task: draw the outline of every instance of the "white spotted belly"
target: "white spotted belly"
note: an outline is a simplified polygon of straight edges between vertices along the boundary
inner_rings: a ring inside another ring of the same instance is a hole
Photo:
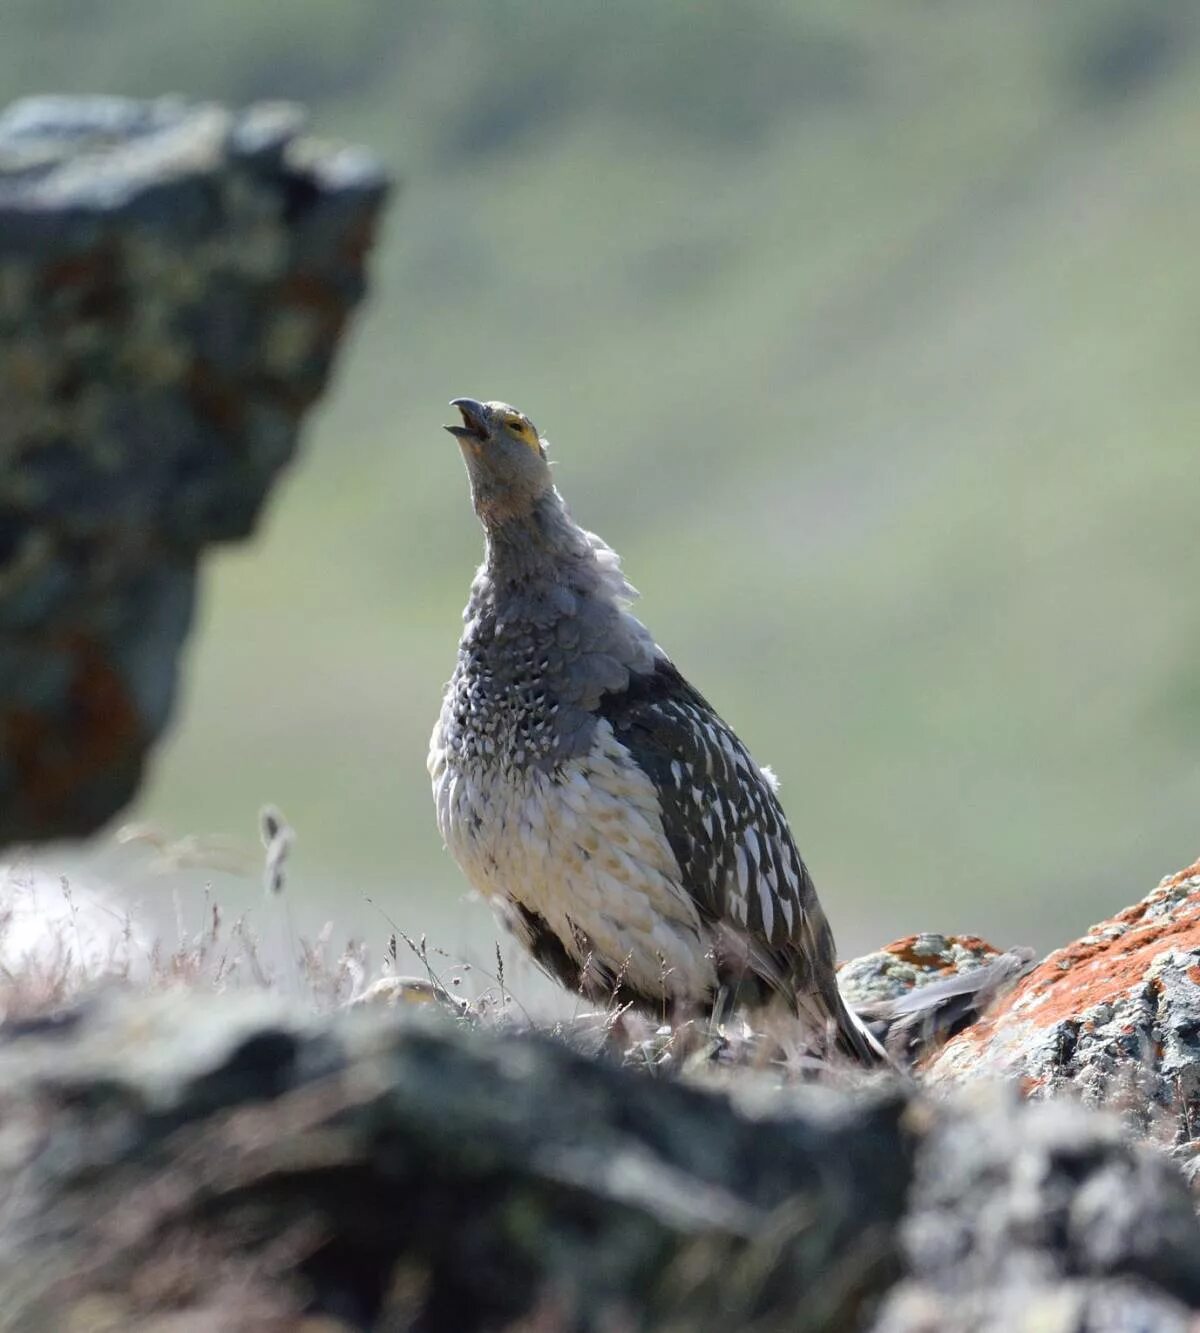
[[[445,843],[473,886],[499,907],[512,901],[541,916],[575,960],[623,978],[638,992],[674,999],[700,999],[714,988],[715,970],[702,924],[689,894],[678,882],[676,862],[662,828],[655,789],[604,720],[599,721],[589,755],[569,762],[558,776],[532,769],[503,772],[499,767],[457,763],[439,745],[440,729],[435,731],[429,762],[440,831]]]

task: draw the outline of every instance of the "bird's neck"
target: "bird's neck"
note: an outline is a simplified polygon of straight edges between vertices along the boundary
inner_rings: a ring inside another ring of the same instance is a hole
[[[510,516],[500,523],[485,523],[486,545],[485,568],[491,580],[498,585],[535,581],[540,578],[560,580],[565,568],[592,559],[592,549],[585,534],[572,519],[558,491],[551,487],[534,501],[524,514]]]

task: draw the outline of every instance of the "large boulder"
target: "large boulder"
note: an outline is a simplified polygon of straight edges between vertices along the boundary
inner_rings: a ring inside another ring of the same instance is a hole
[[[250,534],[274,479],[295,451],[299,424],[324,387],[349,315],[364,293],[364,265],[386,193],[386,182],[375,160],[357,150],[321,144],[302,135],[302,114],[294,107],[264,104],[242,112],[184,101],[46,97],[20,102],[0,116],[0,844],[89,833],[123,805],[137,787],[146,751],[165,724],[175,691],[178,657],[192,618],[198,556],[206,545]]]
[[[966,1028],[934,1055],[924,1074],[928,1081],[955,1086],[989,1076],[1018,1084],[1028,1096],[1045,1097],[1066,1092],[1090,1105],[1105,1106],[1123,1115],[1133,1129],[1171,1145],[1191,1172],[1200,1166],[1200,918],[1200,866],[1200,862],[1164,879],[1146,898],[1089,929],[1084,936],[1050,954],[999,1000],[981,1020]]]

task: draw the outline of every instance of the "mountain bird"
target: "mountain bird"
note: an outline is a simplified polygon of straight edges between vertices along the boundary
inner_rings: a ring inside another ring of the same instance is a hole
[[[457,661],[432,738],[428,763],[441,836],[463,871],[543,968],[590,1000],[630,1002],[668,1018],[710,1006],[722,1017],[738,1006],[785,1005],[801,1020],[812,1043],[873,1065],[886,1059],[875,1040],[848,1008],[836,986],[833,937],[769,776],[628,609],[635,595],[612,548],[574,522],[553,482],[544,440],[528,417],[506,403],[457,398],[461,424],[446,427],[460,445],[487,546],[471,588]]]

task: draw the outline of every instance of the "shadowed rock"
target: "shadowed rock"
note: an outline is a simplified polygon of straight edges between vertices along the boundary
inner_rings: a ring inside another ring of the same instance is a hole
[[[247,1329],[340,1329],[596,1331],[889,1330],[1016,1328],[1031,1309],[1045,1330],[1184,1328],[1200,1303],[1200,1232],[1184,1184],[1168,1162],[1125,1141],[1119,1121],[1078,1107],[1032,1104],[993,1089],[935,1104],[897,1083],[786,1087],[772,1074],[739,1069],[732,1097],[579,1054],[549,1037],[367,1007],[331,1018],[297,1017],[268,994],[127,993],[105,996],[65,1014],[0,1030],[0,1328]]]
[[[274,104],[238,112],[171,99],[143,103],[114,98],[38,98],[16,104],[0,117],[0,843],[86,834],[121,807],[136,788],[147,749],[164,726],[174,696],[179,652],[192,620],[198,555],[206,545],[249,535],[279,469],[293,456],[303,415],[323,390],[348,316],[364,292],[364,265],[387,188],[377,164],[356,150],[323,146],[302,136],[299,110]]]
[[[147,1327],[169,1312],[188,1312],[198,1328],[257,1329],[307,1313],[336,1317],[348,1327],[426,1330],[525,1328],[832,1329],[850,1327],[897,1274],[896,1230],[911,1169],[901,1096],[885,1092],[853,1098],[812,1090],[732,1104],[727,1098],[578,1055],[552,1040],[356,1011],[330,1021],[296,1021],[266,996],[120,996],[56,1021],[10,1029],[0,1046],[0,1327],[77,1328],[100,1311],[122,1329]]]

